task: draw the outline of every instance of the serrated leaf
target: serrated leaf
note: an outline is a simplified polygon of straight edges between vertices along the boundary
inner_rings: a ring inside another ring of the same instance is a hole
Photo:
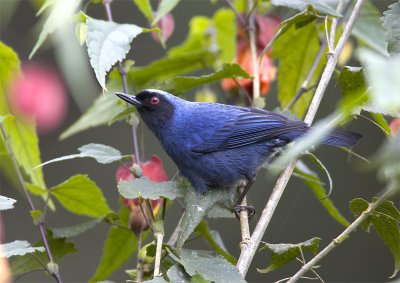
[[[223,64],[222,68],[211,74],[197,77],[176,77],[167,81],[165,85],[161,87],[169,92],[176,94],[184,93],[185,92],[192,88],[200,86],[204,84],[211,83],[226,78],[235,78],[239,77],[244,78],[250,78],[249,74],[245,71],[237,64]]]
[[[233,207],[233,202],[234,192],[231,190],[220,189],[216,190],[209,190],[206,194],[197,196],[193,188],[189,188],[185,198],[186,207],[185,210],[180,227],[176,244],[176,246],[178,249],[182,248],[185,242],[193,231],[207,214],[216,204],[221,203],[225,203],[230,201],[232,203],[231,207]]]
[[[237,28],[236,17],[234,13],[231,9],[221,8],[214,14],[213,19],[214,24],[216,32],[216,40],[219,47],[220,53],[221,51],[220,60],[224,63],[231,63],[235,57],[236,51],[236,40]]]
[[[400,53],[400,2],[394,3],[388,6],[389,10],[383,12],[384,16],[380,19],[383,21],[383,25],[382,25],[385,30],[385,38],[388,43],[387,49],[390,54]]]
[[[185,271],[182,266],[181,266],[177,264],[173,266],[167,271],[168,280],[169,278],[170,282],[190,283],[191,283],[190,277]]]
[[[47,263],[49,261],[46,253],[36,251],[34,254],[34,258],[30,253],[22,256],[13,257],[10,261],[10,265],[12,270],[13,277],[16,278],[26,273],[38,270],[43,270],[43,266],[38,262],[38,260],[43,263]],[[73,253],[77,251],[72,243],[67,242],[65,239],[54,239],[50,230],[46,230],[46,234],[51,251],[52,251],[53,259],[56,263],[60,261],[62,257],[68,254]],[[39,247],[43,246],[43,242],[39,240],[33,247]]]
[[[236,267],[230,264],[229,262],[212,252],[205,251],[189,250],[183,249],[180,253],[180,262],[190,276],[194,276],[197,274],[201,275],[204,279],[220,283],[229,283],[233,282],[242,283],[246,282],[240,274]]]
[[[149,22],[153,21],[153,12],[150,0],[133,0],[133,1],[137,7],[146,18]]]
[[[30,243],[26,241],[15,240],[15,241],[9,243],[3,244],[0,245],[0,256],[4,257],[9,258],[13,256],[22,256],[26,254],[30,254],[36,252],[44,252],[46,248],[42,247],[32,247]]]
[[[78,158],[84,158],[88,157],[93,158],[98,162],[102,164],[108,164],[119,160],[123,158],[120,152],[116,149],[110,146],[99,144],[92,143],[88,144],[82,146],[78,148],[79,154],[68,155],[50,160],[43,163],[38,166],[43,166],[52,163],[71,159]]]
[[[218,254],[223,257],[230,263],[234,265],[236,264],[236,258],[231,255],[224,247],[223,245],[218,244],[210,230],[207,222],[203,220],[204,221],[201,221],[199,225],[196,227],[195,232],[203,237],[217,253]]]
[[[173,181],[161,182],[156,182],[152,181],[145,177],[141,177],[130,181],[123,180],[118,183],[118,189],[120,194],[124,197],[128,199],[133,199],[141,197],[146,199],[150,199],[155,200],[162,198],[160,197],[166,198],[171,200],[176,198],[185,196],[185,189],[177,185],[177,183]]]
[[[329,15],[337,17],[341,17],[341,14],[339,13],[333,8],[328,4],[323,1],[315,0],[271,0],[271,4],[275,6],[282,6],[301,11],[305,10],[310,5],[316,10],[317,10],[319,14],[325,15]]]
[[[321,204],[326,210],[332,218],[342,225],[346,227],[350,224],[344,216],[340,212],[329,198],[326,198],[326,192],[317,174],[311,171],[304,163],[299,161],[295,170],[295,173],[301,176],[304,182],[311,190],[315,196]]]
[[[319,50],[319,37],[317,29],[313,21],[309,21],[308,16],[305,16],[308,23],[296,29],[297,21],[293,24],[281,35],[274,40],[272,44],[272,56],[279,59],[278,92],[278,98],[283,109],[289,103],[290,103],[296,93],[301,87],[308,73]],[[305,92],[292,108],[291,111],[301,118],[307,109],[312,97],[312,92]],[[325,64],[326,58],[323,56],[318,65],[310,82],[310,85],[314,84],[318,78],[322,70],[323,65]]]
[[[307,241],[295,244],[272,244],[266,243],[260,250],[268,249],[272,251],[271,258],[271,263],[267,268],[263,269],[256,269],[261,273],[267,273],[277,269],[285,265],[289,262],[301,256],[302,252],[307,251],[311,251],[315,255],[318,250],[320,238],[316,237],[308,240]]]
[[[61,140],[65,139],[80,132],[90,128],[95,127],[102,125],[107,125],[112,118],[125,109],[125,106],[119,102],[115,95],[110,94],[106,95],[101,95],[96,99],[91,107],[72,125],[59,136]]]
[[[123,60],[130,49],[130,42],[139,34],[144,30],[140,27],[132,24],[118,24],[113,22],[98,20],[88,17],[86,22],[87,24],[87,39],[86,41],[91,65],[95,71],[96,77],[103,89],[106,89],[105,80],[106,74],[116,62]]]
[[[151,24],[152,26],[156,25],[159,20],[175,8],[175,7],[179,2],[181,0],[161,0],[159,3],[155,18],[154,19]]]
[[[394,272],[391,276],[392,279],[400,271],[400,229],[399,225],[400,221],[400,212],[394,204],[393,202],[386,200],[367,216],[367,218],[361,225],[368,233],[371,226],[374,228],[378,235],[389,249],[393,256],[394,260]],[[360,216],[363,212],[367,210],[370,204],[366,200],[359,198],[350,201],[350,209],[356,218]],[[371,202],[375,202],[378,198],[373,198]]]
[[[163,82],[178,75],[184,74],[208,67],[211,67],[216,60],[216,54],[204,50],[194,49],[196,50],[184,53],[179,53],[175,55],[164,57],[159,60],[155,61],[144,67],[136,68],[132,68],[128,73],[128,82],[132,82],[139,89],[145,88],[157,82]]]
[[[66,181],[50,189],[52,194],[64,207],[66,209],[75,214],[84,215],[91,217],[101,217],[111,212],[112,212],[108,206],[103,196],[101,191],[92,180],[91,180],[85,175],[79,175],[79,174],[72,177]]]
[[[48,17],[44,24],[43,28],[35,45],[29,56],[30,60],[36,52],[46,39],[48,35],[52,34],[53,32],[61,27],[68,22],[68,21],[73,14],[75,10],[78,6],[82,0],[70,0],[66,1],[62,0],[52,1],[52,7]]]
[[[107,279],[111,274],[117,270],[131,257],[137,246],[137,240],[133,232],[128,229],[124,229],[120,227],[115,226],[110,228],[107,235],[103,250],[103,254],[100,261],[99,265],[96,270],[95,273],[89,281],[91,282],[95,282]],[[118,213],[121,221],[121,224],[128,227],[129,213],[130,213],[128,207],[122,207]]]
[[[27,125],[10,115],[7,115],[3,122],[4,127],[9,139],[14,155],[17,160],[19,165],[23,168],[25,173],[29,175],[32,183],[41,187],[45,187],[42,170],[33,170],[34,167],[41,163],[40,154],[38,143],[38,138],[34,127],[30,125]]]
[[[341,108],[350,114],[359,114],[363,106],[368,99],[367,93],[368,87],[365,78],[365,73],[363,68],[357,67],[345,66],[340,73],[338,80],[342,89],[343,99],[341,103]]]
[[[3,196],[0,195],[0,210],[8,210],[14,208],[14,205],[17,201],[14,199]]]
[[[395,116],[398,116],[400,112],[400,97],[397,90],[400,89],[400,80],[398,79],[400,76],[400,54],[395,55],[390,58],[384,57],[366,49],[360,49],[357,54],[363,66],[365,67],[368,80],[371,85],[371,90],[369,93],[370,98],[368,105],[372,112]]]
[[[52,228],[54,238],[68,238],[76,236],[85,232],[93,228],[99,224],[103,221],[103,218],[97,218],[92,220],[82,223],[66,227],[58,228]]]
[[[384,39],[385,38],[383,29],[380,20],[381,12],[371,3],[366,2],[362,7],[360,14],[357,18],[354,26],[351,33],[360,43],[365,45],[369,47],[383,55],[387,55],[387,44]]]

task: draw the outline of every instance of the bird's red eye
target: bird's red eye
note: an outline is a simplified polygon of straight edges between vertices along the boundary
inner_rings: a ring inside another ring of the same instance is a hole
[[[150,100],[151,104],[155,105],[159,103],[159,101],[158,97],[154,96],[153,97],[152,96]]]

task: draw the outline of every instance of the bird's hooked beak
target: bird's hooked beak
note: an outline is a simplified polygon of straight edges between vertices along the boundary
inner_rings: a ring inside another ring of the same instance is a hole
[[[118,92],[116,92],[115,95],[117,96],[128,103],[133,105],[137,107],[142,105],[140,101],[136,99],[136,96],[124,93]]]

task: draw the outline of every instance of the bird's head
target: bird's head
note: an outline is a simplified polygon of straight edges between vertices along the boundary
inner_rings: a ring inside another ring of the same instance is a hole
[[[178,105],[182,100],[171,94],[167,92],[159,90],[153,89],[147,89],[140,92],[135,95],[131,95],[118,92],[114,94],[120,98],[128,103],[133,105],[137,108],[140,115],[147,125],[153,130],[162,126],[171,119]]]

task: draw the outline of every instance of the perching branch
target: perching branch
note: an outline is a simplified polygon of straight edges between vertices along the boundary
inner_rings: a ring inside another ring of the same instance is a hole
[[[387,199],[393,194],[395,193],[396,189],[396,185],[391,185],[384,193],[383,195],[378,198],[375,202],[369,204],[368,208],[349,226],[337,237],[327,246],[311,260],[306,264],[293,276],[286,283],[293,283],[303,277],[301,276],[311,269],[324,257],[336,247],[340,245],[343,241],[347,239],[351,232],[352,232],[373,212],[381,203]]]
[[[27,189],[20,169],[10,143],[3,124],[0,124],[1,131],[3,136],[5,145],[11,159],[15,171],[22,189],[32,211],[36,210],[35,206]],[[49,263],[55,264],[54,260],[45,231],[45,224],[44,219],[40,219],[38,225],[37,223],[40,233],[41,237],[45,247],[45,249],[49,259]],[[58,283],[62,283],[61,275],[58,269],[59,268],[55,268],[50,271],[47,267],[46,269],[50,275],[54,277]]]
[[[263,236],[269,224],[273,214],[282,195],[297,163],[297,159],[288,164],[278,179],[276,184],[255,228],[250,240],[244,248],[243,248],[237,264],[237,268],[242,275],[245,276],[252,260]],[[364,0],[358,0],[355,5],[348,21],[340,38],[336,47],[330,55],[311,103],[306,116],[304,120],[307,124],[311,124],[315,116],[334,70],[337,63],[338,57],[349,37]],[[341,8],[342,4],[337,7]]]
[[[157,232],[153,235],[155,235],[156,241],[156,251],[155,260],[154,273],[154,277],[161,276],[160,271],[161,259],[162,249],[164,234],[160,232]]]

